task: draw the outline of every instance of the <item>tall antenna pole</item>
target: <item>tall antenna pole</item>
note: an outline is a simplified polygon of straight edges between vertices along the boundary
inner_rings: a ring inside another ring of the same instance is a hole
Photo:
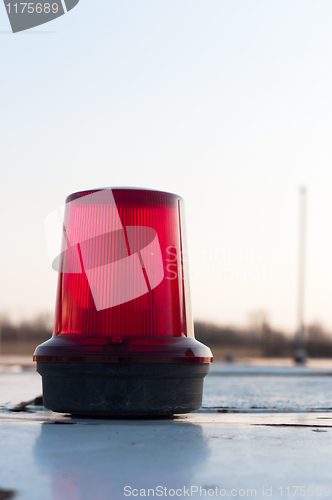
[[[298,280],[298,327],[296,336],[294,357],[296,362],[302,364],[306,361],[306,357],[304,337],[305,330],[304,325],[305,294],[305,279],[306,235],[307,202],[307,191],[305,187],[300,188],[299,199],[299,257]]]

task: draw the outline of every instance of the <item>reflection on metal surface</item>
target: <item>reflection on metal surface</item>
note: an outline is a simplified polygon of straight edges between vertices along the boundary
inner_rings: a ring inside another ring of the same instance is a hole
[[[211,453],[203,434],[202,425],[170,419],[162,420],[122,421],[90,420],[79,420],[75,426],[56,426],[44,424],[34,446],[33,455],[41,473],[50,476],[52,480],[52,500],[83,500],[116,498],[123,498],[124,487],[131,483],[133,488],[155,488],[162,484],[169,488],[183,488],[184,482],[190,482],[198,471],[200,465],[208,460]],[[153,472],[156,461],[158,473]]]

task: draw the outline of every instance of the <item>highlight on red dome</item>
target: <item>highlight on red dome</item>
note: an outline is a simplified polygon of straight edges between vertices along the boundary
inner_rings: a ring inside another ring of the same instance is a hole
[[[111,188],[95,192],[69,201],[66,206],[66,218],[63,222],[62,252],[51,262],[54,269],[67,274],[81,274],[85,273],[97,312],[127,302],[147,293],[160,284],[164,277],[164,271],[159,240],[155,229],[145,226],[123,226],[120,217]],[[53,214],[46,221],[47,233],[51,234],[53,225],[58,220]],[[101,273],[106,284],[104,288],[99,287],[99,277]],[[77,220],[81,221],[81,225],[77,225]]]
[[[50,215],[45,222],[46,238],[53,269],[59,272],[54,334],[51,339],[38,347],[34,355],[38,371],[42,375],[45,406],[55,411],[84,414],[165,415],[190,412],[201,407],[203,381],[212,358],[210,350],[194,338],[187,263],[183,256],[187,252],[183,214],[183,199],[175,194],[145,189],[123,188],[109,188],[74,193],[68,197],[64,206]],[[56,247],[60,235],[62,239],[61,247]]]

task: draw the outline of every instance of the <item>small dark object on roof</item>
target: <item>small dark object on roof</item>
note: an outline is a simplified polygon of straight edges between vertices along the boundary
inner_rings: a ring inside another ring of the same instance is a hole
[[[16,493],[14,490],[8,490],[0,489],[0,500],[9,500],[15,497]]]
[[[32,400],[26,402],[22,402],[16,405],[11,411],[14,412],[22,412],[27,411],[27,407],[30,406],[42,406],[43,404],[43,396],[39,396]],[[0,495],[0,500],[2,500],[1,497]]]

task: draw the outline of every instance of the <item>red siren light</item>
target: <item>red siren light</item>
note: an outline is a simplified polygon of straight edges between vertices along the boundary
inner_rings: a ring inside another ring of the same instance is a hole
[[[45,406],[53,411],[81,414],[135,415],[167,415],[190,412],[201,407],[203,380],[212,361],[211,350],[194,339],[187,265],[187,252],[183,216],[183,199],[173,194],[145,189],[109,188],[74,193],[66,199],[61,253],[54,260],[52,265],[59,273],[54,334],[50,340],[38,346],[34,354],[38,372],[42,375]]]

